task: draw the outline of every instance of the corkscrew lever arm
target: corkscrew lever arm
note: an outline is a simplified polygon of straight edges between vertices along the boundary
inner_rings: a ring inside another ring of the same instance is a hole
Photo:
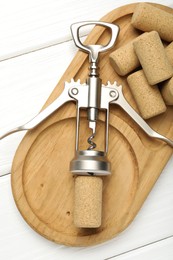
[[[12,129],[6,132],[2,135],[0,136],[0,140],[16,132],[33,129],[34,128],[37,126],[53,113],[62,106],[66,103],[70,101],[76,101],[68,94],[69,92],[69,88],[68,83],[65,83],[65,86],[63,91],[57,99],[46,108],[38,114],[32,119],[26,123],[22,125]]]
[[[151,128],[143,119],[129,104],[125,98],[122,91],[122,86],[121,86],[116,87],[116,88],[118,92],[118,98],[112,102],[110,103],[115,104],[116,104],[120,106],[123,110],[127,112],[128,115],[140,126],[147,135],[153,138],[162,140],[162,141],[166,143],[170,146],[173,147],[173,141],[166,137],[160,134]]]

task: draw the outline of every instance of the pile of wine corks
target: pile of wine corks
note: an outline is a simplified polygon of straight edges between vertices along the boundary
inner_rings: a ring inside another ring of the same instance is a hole
[[[116,72],[122,76],[127,76],[127,81],[140,113],[144,119],[148,119],[166,111],[167,107],[166,105],[173,105],[173,15],[150,4],[146,3],[139,3],[132,16],[131,23],[134,28],[143,32],[142,34],[127,44],[121,47],[110,54],[110,62]]]

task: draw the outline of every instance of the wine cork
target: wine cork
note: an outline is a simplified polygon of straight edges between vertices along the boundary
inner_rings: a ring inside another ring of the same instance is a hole
[[[139,60],[134,50],[133,43],[135,41],[142,37],[146,33],[144,33],[120,48],[111,53],[109,57],[110,61],[111,64],[114,69],[119,75],[123,76],[131,72],[140,66]]]
[[[75,196],[74,217],[74,223],[76,227],[85,228],[98,228],[101,224],[102,202],[102,180],[100,177],[88,176],[77,176],[75,182]]]
[[[127,81],[137,105],[141,115],[144,119],[148,119],[160,114],[166,111],[166,107],[160,92],[157,86],[150,86],[144,74],[143,70],[140,70],[128,76]]]
[[[133,43],[134,41],[139,39],[139,37],[144,37],[142,36],[148,33],[143,33],[143,34],[139,36],[133,40],[111,53],[109,57],[110,63],[114,69],[119,75],[124,76],[128,74],[136,69],[140,66],[140,63],[138,58],[134,50]],[[173,66],[173,42],[172,42],[165,48],[168,59],[172,66]]]
[[[165,49],[167,57],[168,57],[169,61],[173,67],[173,42],[171,42]]]
[[[133,43],[134,47],[134,49],[137,55],[143,69],[146,77],[150,85],[154,85],[172,77],[173,75],[173,68],[169,61],[167,56],[163,45],[157,32],[153,31],[144,36]]]
[[[140,30],[147,32],[153,31],[157,31],[162,39],[169,42],[173,41],[173,29],[172,31],[173,25],[173,14],[171,14],[165,11],[146,3],[139,3],[136,8],[132,17],[132,18],[131,22],[134,27]]]
[[[161,93],[164,100],[167,105],[173,105],[173,76],[171,79],[163,83],[161,90]]]

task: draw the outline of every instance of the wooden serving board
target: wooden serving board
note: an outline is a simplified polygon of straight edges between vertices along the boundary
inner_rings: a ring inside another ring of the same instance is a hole
[[[112,238],[127,227],[137,214],[170,157],[172,153],[172,149],[163,142],[149,138],[133,121],[129,116],[118,107],[112,105],[110,110],[109,147],[108,157],[112,164],[112,175],[108,177],[104,177],[103,200],[103,213],[102,226],[97,229],[80,229],[75,227],[73,223],[74,179],[69,171],[69,163],[73,159],[75,151],[75,123],[76,109],[74,103],[68,103],[60,109],[37,127],[27,133],[19,146],[14,159],[12,169],[12,188],[15,201],[19,210],[26,221],[32,228],[43,236],[55,242],[73,246],[86,246],[100,243]],[[114,10],[101,19],[102,21],[119,24],[120,28],[120,32],[115,49],[123,45],[140,34],[140,32],[134,29],[130,24],[131,16],[137,4],[131,4]],[[44,106],[45,108],[58,97],[62,90],[65,82],[73,78],[76,80],[80,78],[83,83],[87,77],[88,71],[88,56],[84,53],[78,52]],[[109,79],[113,84],[114,80],[123,85],[123,90],[126,97],[130,104],[137,110],[136,106],[129,89],[125,77],[121,77],[116,74],[109,63],[109,52],[101,55],[100,64],[100,75],[105,85]],[[169,107],[167,112],[148,121],[149,124],[158,132],[172,139],[173,139],[173,108]],[[94,44],[99,43],[105,44],[109,38],[109,33],[103,28],[96,26],[87,38],[86,43]],[[95,140],[98,145],[98,149],[103,144],[104,116],[101,112],[99,122],[99,129]],[[90,132],[87,132],[87,124],[83,113],[82,118],[81,132],[83,133],[80,138],[81,149],[83,149]],[[155,5],[160,8],[172,13],[173,9],[160,5]]]

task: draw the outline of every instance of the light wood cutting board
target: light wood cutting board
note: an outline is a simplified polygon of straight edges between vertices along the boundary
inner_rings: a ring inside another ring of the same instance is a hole
[[[111,106],[110,114],[109,143],[109,150],[108,157],[112,164],[112,176],[102,178],[104,182],[103,195],[103,213],[102,226],[97,229],[79,229],[74,226],[73,221],[74,183],[74,179],[72,175],[69,171],[69,163],[73,159],[75,150],[75,121],[76,111],[74,103],[68,103],[33,130],[28,131],[18,148],[13,162],[12,171],[12,188],[15,201],[18,208],[24,218],[31,227],[43,236],[53,241],[67,245],[78,246],[86,246],[100,243],[112,238],[127,227],[137,214],[170,157],[172,153],[172,149],[163,142],[149,138],[133,121],[130,117],[117,106]],[[120,32],[115,49],[125,44],[132,39],[138,36],[140,32],[134,29],[130,24],[131,16],[137,4],[131,4],[114,10],[101,19],[103,21],[118,24],[120,27]],[[79,51],[48,99],[43,109],[56,99],[62,91],[65,81],[70,81],[72,77],[76,80],[80,78],[83,83],[88,75],[88,56],[84,53]],[[109,63],[109,52],[100,56],[100,75],[105,85],[108,80],[112,82],[116,81],[123,86],[123,91],[127,100],[137,110],[136,106],[129,89],[126,81],[126,77],[121,77],[116,74]],[[167,112],[148,121],[148,122],[155,130],[173,140],[173,108],[168,107]],[[86,43],[94,44],[98,43],[105,44],[109,38],[109,34],[104,28],[96,27],[88,36]],[[98,134],[95,139],[99,149],[103,144],[104,116],[101,112],[99,120],[99,129]],[[82,123],[81,130],[83,133],[80,138],[81,148],[83,148],[90,133],[86,130],[87,126],[84,113],[82,116]],[[173,9],[160,5],[155,5],[169,12],[173,13]]]

